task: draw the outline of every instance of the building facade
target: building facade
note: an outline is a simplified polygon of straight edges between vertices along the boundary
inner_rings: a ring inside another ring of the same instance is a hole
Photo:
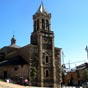
[[[20,77],[27,78],[28,78],[29,82],[29,85],[34,86],[48,87],[59,88],[61,87],[61,48],[58,48],[54,46],[54,33],[55,32],[51,31],[50,22],[51,18],[51,14],[46,11],[42,2],[37,11],[33,16],[33,21],[34,25],[33,27],[33,31],[30,38],[30,44],[27,45],[23,47],[20,47],[16,45],[16,40],[13,35],[11,40],[11,44],[10,46],[6,46],[2,48],[1,47],[0,54],[0,76],[1,78],[5,78],[10,77],[8,78],[16,79]]]

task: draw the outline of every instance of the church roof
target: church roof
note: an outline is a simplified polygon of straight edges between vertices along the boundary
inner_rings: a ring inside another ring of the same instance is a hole
[[[21,48],[21,47],[15,44],[11,44],[13,45],[9,45],[8,47],[17,48]]]
[[[43,4],[42,2],[38,9],[36,13],[37,15],[37,13],[48,14]]]
[[[16,56],[14,57],[7,59],[9,60],[5,60],[1,62],[0,61],[0,66],[4,66],[13,65],[20,65],[27,64],[27,62],[20,56]]]

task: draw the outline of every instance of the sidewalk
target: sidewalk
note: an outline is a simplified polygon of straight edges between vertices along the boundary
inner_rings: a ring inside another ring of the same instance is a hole
[[[39,87],[27,86],[23,86],[15,84],[4,82],[0,81],[0,88],[50,88],[48,87]]]
[[[29,88],[31,87],[27,87],[15,84],[3,82],[0,81],[0,88]]]

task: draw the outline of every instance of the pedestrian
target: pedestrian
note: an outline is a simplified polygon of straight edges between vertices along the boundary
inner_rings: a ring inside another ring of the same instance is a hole
[[[24,85],[27,86],[28,85],[28,81],[27,77],[24,81]]]

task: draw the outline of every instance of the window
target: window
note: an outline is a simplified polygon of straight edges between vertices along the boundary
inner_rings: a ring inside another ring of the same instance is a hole
[[[46,29],[49,29],[49,22],[50,21],[46,20]]]
[[[39,18],[37,21],[37,30],[39,30]]]
[[[14,68],[14,71],[17,71],[18,69],[18,67],[16,65]]]
[[[36,20],[34,23],[34,31],[36,31]]]
[[[46,70],[45,75],[45,77],[49,77],[49,70]]]
[[[43,18],[42,21],[42,29],[45,29],[45,23]]]
[[[49,63],[49,59],[47,55],[46,58],[46,63]]]

